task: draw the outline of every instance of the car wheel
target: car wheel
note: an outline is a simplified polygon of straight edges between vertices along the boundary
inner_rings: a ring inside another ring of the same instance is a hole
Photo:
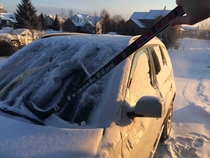
[[[20,42],[16,40],[12,40],[14,41],[11,41],[11,45],[16,48],[20,48]]]
[[[164,141],[169,137],[171,130],[172,126],[172,122],[173,110],[173,104],[172,104],[169,111],[164,123],[164,128],[162,134],[161,140]]]

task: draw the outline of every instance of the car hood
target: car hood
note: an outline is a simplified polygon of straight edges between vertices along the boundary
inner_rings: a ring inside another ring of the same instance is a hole
[[[41,157],[47,158],[48,157],[52,158],[53,157],[95,157],[101,138],[102,140],[103,130],[102,128],[92,129],[79,129],[59,128],[48,126],[42,126],[31,124],[24,122],[5,117],[0,115],[0,153],[1,157],[8,157],[12,158],[23,157],[27,158],[31,157],[35,158],[36,157],[42,158]]]

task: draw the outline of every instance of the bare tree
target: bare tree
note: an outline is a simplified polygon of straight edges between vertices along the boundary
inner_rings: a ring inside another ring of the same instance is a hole
[[[121,25],[125,23],[125,19],[120,15],[114,15],[112,18],[114,25],[114,31],[117,32],[121,32]]]
[[[60,17],[65,20],[67,19],[67,16],[64,10],[62,8],[61,10]]]
[[[96,24],[97,23],[97,19],[98,15],[96,11],[95,10],[93,14],[94,16],[94,23]]]
[[[110,21],[110,15],[104,8],[101,12],[101,16],[103,20],[102,21],[101,26],[102,24],[102,33],[108,33],[110,28],[110,24],[111,26]]]
[[[72,18],[74,13],[73,9],[69,9],[68,12],[68,16],[70,17],[67,17],[71,19]]]

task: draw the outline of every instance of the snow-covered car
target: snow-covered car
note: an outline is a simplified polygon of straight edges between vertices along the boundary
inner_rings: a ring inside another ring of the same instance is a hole
[[[41,37],[45,35],[45,32],[44,31],[28,29],[12,29],[8,32],[2,33],[0,33],[0,37],[3,36],[4,36],[8,39],[6,40],[12,44],[12,46],[13,46],[17,48],[20,48],[28,44]]]
[[[51,35],[37,40],[26,46],[10,57],[0,68],[0,156],[14,158],[18,157],[32,158],[49,157],[66,157],[79,158],[100,157],[117,158],[121,157],[126,158],[130,157],[137,158],[153,157],[160,139],[166,139],[169,135],[171,128],[173,108],[173,102],[175,97],[176,89],[174,81],[172,65],[167,50],[162,42],[158,39],[154,38],[123,61],[112,70],[89,87],[71,100],[61,109],[47,118],[43,120],[33,114],[25,105],[26,101],[34,108],[45,111],[57,103],[62,104],[65,97],[91,76],[95,72],[128,46],[138,37],[111,35],[63,35],[59,36],[55,36]]]

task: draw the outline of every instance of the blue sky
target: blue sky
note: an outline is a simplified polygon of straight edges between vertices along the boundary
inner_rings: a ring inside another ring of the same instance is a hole
[[[32,4],[36,7],[37,11],[38,9],[37,13],[43,13],[55,15],[56,14],[60,14],[62,9],[67,13],[69,9],[73,9],[74,13],[80,12],[78,13],[87,13],[91,15],[93,15],[94,11],[99,15],[102,10],[103,9],[107,10],[110,14],[112,16],[118,14],[118,15],[122,15],[125,19],[129,19],[133,12],[140,11],[148,11],[152,9],[163,9],[165,5],[167,9],[172,10],[176,5],[175,0],[102,0],[50,0],[31,0]],[[9,12],[15,12],[17,7],[17,4],[21,4],[21,0],[1,0],[0,3],[5,7],[3,8]]]

